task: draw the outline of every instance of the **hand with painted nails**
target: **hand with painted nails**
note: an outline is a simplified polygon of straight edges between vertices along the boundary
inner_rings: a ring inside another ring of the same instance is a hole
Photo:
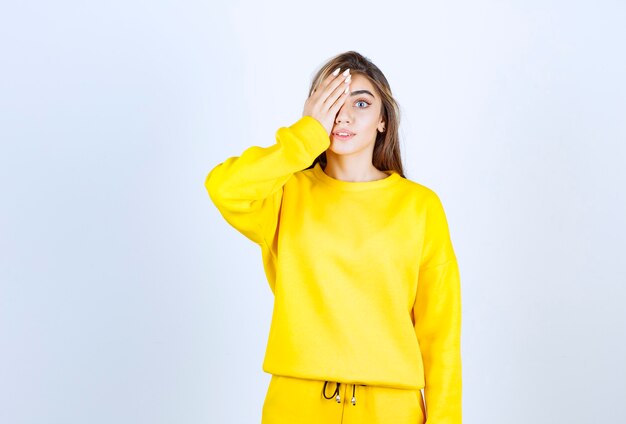
[[[351,76],[348,69],[340,74],[340,68],[338,68],[316,87],[304,104],[303,116],[310,116],[318,120],[326,129],[330,137],[336,115],[343,104],[349,92],[349,85],[351,80]]]

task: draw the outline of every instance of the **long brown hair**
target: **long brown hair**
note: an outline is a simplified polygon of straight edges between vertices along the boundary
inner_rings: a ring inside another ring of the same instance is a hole
[[[366,57],[355,51],[347,51],[331,58],[319,69],[313,78],[309,91],[309,97],[315,88],[331,73],[339,67],[343,70],[349,68],[352,75],[360,74],[367,78],[372,84],[378,93],[382,101],[381,116],[385,123],[385,130],[377,133],[373,152],[372,163],[379,171],[394,170],[404,177],[399,141],[400,110],[398,104],[393,97],[388,81],[379,68]],[[307,169],[314,167],[319,161],[324,169],[327,163],[326,152],[322,152]]]

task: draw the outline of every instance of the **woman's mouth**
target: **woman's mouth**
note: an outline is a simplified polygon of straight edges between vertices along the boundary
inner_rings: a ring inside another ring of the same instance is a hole
[[[346,132],[342,131],[336,131],[338,132],[333,132],[333,138],[337,140],[345,141],[351,139],[355,134],[351,132],[347,131]]]

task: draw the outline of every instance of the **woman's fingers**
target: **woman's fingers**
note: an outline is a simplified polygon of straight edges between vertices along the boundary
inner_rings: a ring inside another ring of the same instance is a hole
[[[346,69],[343,73],[340,73],[336,76],[331,73],[317,88],[316,86],[316,91],[319,92],[322,101],[325,101],[329,94],[331,94],[335,88],[341,84],[345,79],[350,77],[349,70],[350,69]]]
[[[324,79],[320,85],[322,91],[324,91],[331,83],[342,75],[339,71],[341,71],[341,68],[337,68],[334,72],[330,74]]]
[[[329,110],[330,113],[333,117],[334,118],[338,111],[345,101],[345,100],[349,95],[349,88],[348,90],[344,90],[340,96],[337,99],[331,106]]]
[[[334,93],[336,88],[340,87],[346,80],[350,81],[351,76],[349,73],[349,69],[347,69],[342,73],[335,77],[324,87],[323,92],[323,101],[326,101],[329,96]]]
[[[339,83],[326,99],[323,104],[325,109],[331,109],[332,105],[336,103],[339,98],[349,90],[350,76],[348,76],[345,80]]]

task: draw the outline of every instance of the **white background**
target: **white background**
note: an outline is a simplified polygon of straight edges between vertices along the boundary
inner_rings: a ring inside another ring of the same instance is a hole
[[[401,107],[402,152],[408,178],[434,189],[444,202],[462,275],[463,309],[464,424],[626,423],[625,217],[626,109],[626,4],[621,1],[509,1],[441,2],[355,1],[278,2],[122,1],[63,1],[22,1],[0,6],[0,423],[258,423],[269,378],[261,369],[272,309],[272,296],[263,272],[259,247],[236,232],[221,217],[204,190],[204,178],[215,165],[252,145],[271,146],[277,129],[299,120],[312,76],[327,59],[345,50],[357,50],[383,70]]]

